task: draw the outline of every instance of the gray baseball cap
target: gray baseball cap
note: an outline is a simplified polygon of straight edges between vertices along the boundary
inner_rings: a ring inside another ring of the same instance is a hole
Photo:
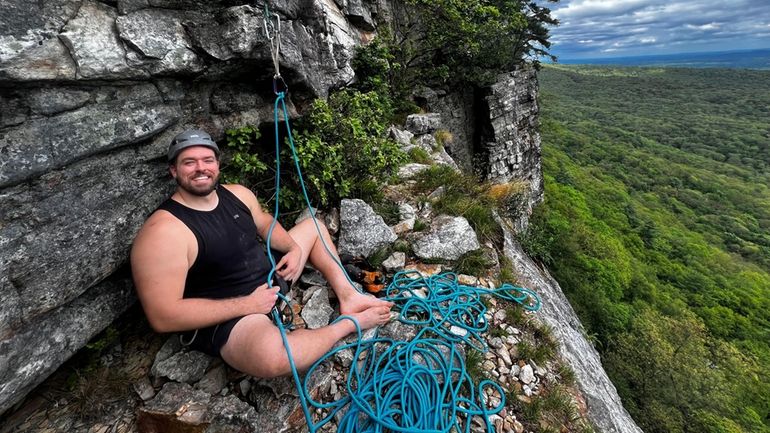
[[[198,146],[204,146],[213,150],[218,157],[220,152],[218,146],[211,138],[209,134],[202,130],[196,129],[189,129],[175,136],[172,140],[169,147],[167,155],[169,162],[173,161],[181,151],[189,147]]]

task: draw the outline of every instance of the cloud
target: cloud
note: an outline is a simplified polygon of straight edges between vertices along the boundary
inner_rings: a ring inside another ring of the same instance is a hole
[[[721,0],[562,0],[554,6],[550,4],[554,16],[560,20],[560,25],[551,29],[552,53],[563,58],[581,58],[628,55],[656,54],[695,51],[713,51],[770,47],[770,2],[758,0],[736,0],[728,2]]]

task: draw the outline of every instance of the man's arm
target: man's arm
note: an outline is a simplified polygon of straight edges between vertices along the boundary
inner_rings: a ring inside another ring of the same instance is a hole
[[[277,220],[270,239],[271,244],[271,248],[285,253],[281,260],[276,264],[277,273],[286,280],[296,280],[303,270],[299,267],[302,256],[302,249]],[[267,240],[270,226],[274,219],[272,215],[264,211],[261,207],[255,195],[248,189],[240,185],[225,185],[226,188],[232,192],[242,201],[248,206],[251,212],[259,234],[261,238]]]
[[[239,316],[256,313],[268,313],[277,299],[277,288],[268,289],[266,285],[260,286],[252,294],[241,297],[217,300],[196,298],[183,299],[185,281],[188,270],[197,255],[197,242],[194,236],[186,226],[168,213],[160,211],[151,216],[140,231],[134,242],[131,253],[132,273],[139,298],[151,325],[157,332],[168,332],[188,330],[214,325]]]

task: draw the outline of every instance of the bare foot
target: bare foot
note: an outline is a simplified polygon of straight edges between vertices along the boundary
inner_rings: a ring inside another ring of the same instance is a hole
[[[340,313],[343,315],[353,315],[356,313],[362,312],[373,307],[385,307],[388,312],[394,303],[379,299],[373,296],[367,295],[355,291],[350,294],[352,295],[340,300]]]
[[[371,307],[360,312],[348,314],[357,321],[361,330],[364,330],[372,328],[376,326],[383,325],[390,320],[390,307],[386,305],[384,306],[377,306]]]

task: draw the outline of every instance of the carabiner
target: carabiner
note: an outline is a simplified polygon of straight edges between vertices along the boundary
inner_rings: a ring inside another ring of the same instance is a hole
[[[280,74],[276,74],[273,78],[273,90],[276,96],[281,93],[285,93],[284,94],[288,92],[288,87],[284,80]]]

